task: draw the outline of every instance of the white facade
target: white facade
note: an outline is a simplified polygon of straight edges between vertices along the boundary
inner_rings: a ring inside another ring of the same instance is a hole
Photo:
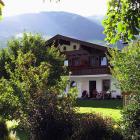
[[[75,42],[70,42],[70,45],[63,45],[59,46],[59,48],[61,52],[66,51],[70,51],[79,50],[80,48],[80,44]],[[64,46],[65,48],[67,50],[64,50]],[[74,48],[75,45],[76,48]]]
[[[78,91],[78,97],[81,97],[82,95],[82,93],[85,89],[88,93],[89,95],[89,81],[96,81],[96,89],[99,93],[102,92],[102,81],[105,80],[110,80],[111,83],[110,84],[111,97],[114,98],[116,98],[117,95],[121,95],[121,93],[120,89],[116,87],[117,82],[113,77],[112,79],[112,75],[107,74],[104,74],[100,75],[84,75],[74,76],[70,76],[70,80],[73,81],[77,82],[76,83],[76,84]]]

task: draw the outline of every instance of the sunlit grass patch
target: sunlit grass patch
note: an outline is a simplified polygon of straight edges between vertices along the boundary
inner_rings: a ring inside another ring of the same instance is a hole
[[[78,100],[77,103],[78,111],[76,112],[81,113],[98,113],[104,116],[110,117],[114,120],[116,121],[120,121],[122,116],[121,117],[122,104],[122,100]]]
[[[85,107],[80,107],[78,111],[80,113],[98,113],[104,116],[110,117],[116,121],[120,121],[121,119],[121,112],[120,114],[121,110],[119,109],[113,109],[103,108],[99,108]]]

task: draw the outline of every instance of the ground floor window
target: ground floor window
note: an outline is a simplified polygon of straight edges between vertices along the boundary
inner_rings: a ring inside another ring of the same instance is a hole
[[[71,89],[72,87],[76,87],[77,85],[78,84],[74,81],[71,81],[70,85]]]
[[[68,65],[68,60],[65,60],[64,62],[64,66],[68,66],[69,64]]]
[[[106,79],[102,81],[102,89],[103,91],[107,91],[110,90],[111,83],[110,79]]]

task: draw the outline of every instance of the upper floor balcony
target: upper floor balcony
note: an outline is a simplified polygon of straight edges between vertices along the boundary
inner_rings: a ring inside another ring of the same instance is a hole
[[[110,74],[110,70],[108,66],[100,66],[96,67],[69,67],[69,71],[70,70],[72,75],[93,75],[106,74]]]

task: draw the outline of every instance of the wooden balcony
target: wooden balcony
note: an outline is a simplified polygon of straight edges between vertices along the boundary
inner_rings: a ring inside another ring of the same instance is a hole
[[[72,73],[72,75],[93,75],[106,74],[110,74],[110,69],[106,66],[100,66],[96,67],[69,67],[69,69]]]

